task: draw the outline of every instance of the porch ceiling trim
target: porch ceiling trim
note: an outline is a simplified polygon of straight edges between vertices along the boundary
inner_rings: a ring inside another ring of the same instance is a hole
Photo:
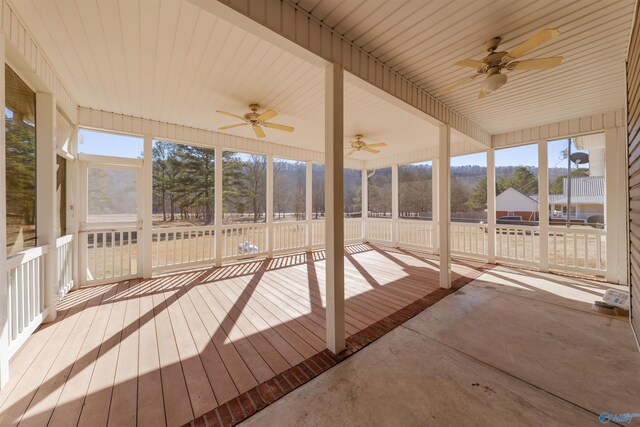
[[[586,116],[537,126],[493,135],[491,144],[493,148],[501,148],[526,144],[540,141],[541,140],[558,139],[576,136],[603,131],[607,129],[617,128],[625,126],[625,113],[624,109],[620,109],[614,111]]]
[[[57,105],[73,123],[77,123],[77,103],[60,79],[42,50],[29,31],[21,18],[17,14],[13,5],[8,0],[2,0],[0,28],[8,42],[6,46],[6,53],[7,57],[20,73],[31,79],[30,84],[34,84],[37,91],[53,93]]]
[[[271,142],[241,137],[217,132],[209,130],[156,121],[148,119],[92,109],[83,107],[78,107],[78,126],[99,130],[142,136],[149,135],[155,138],[179,143],[209,147],[217,147],[249,153],[265,155],[271,155],[281,158],[318,163],[324,163],[324,153]],[[365,169],[365,162],[358,159],[346,158],[344,163],[346,168]]]
[[[341,65],[344,69],[445,124],[487,146],[491,145],[491,135],[479,126],[443,103],[418,86],[340,35],[305,11],[285,0],[254,1],[242,0],[188,0],[192,3],[225,19],[232,19],[229,8],[243,15],[312,53],[326,60]]]

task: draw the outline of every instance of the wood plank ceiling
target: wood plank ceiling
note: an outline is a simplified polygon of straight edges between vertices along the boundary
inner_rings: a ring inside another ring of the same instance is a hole
[[[54,67],[81,106],[211,130],[236,123],[235,119],[214,113],[217,108],[241,115],[249,111],[248,104],[256,103],[281,113],[273,122],[294,126],[297,130],[292,134],[266,129],[267,141],[316,150],[323,150],[323,73],[321,69],[185,1],[173,0],[159,2],[127,0],[86,1],[82,0],[17,0],[16,5],[19,13],[52,62]],[[391,155],[437,145],[437,129],[434,125],[382,100],[371,92],[348,83],[345,87],[345,142],[356,133],[365,133],[369,142],[385,141],[390,145],[383,154]],[[243,137],[255,138],[248,126],[225,131]],[[364,152],[353,157],[364,159],[372,157]]]
[[[470,69],[462,69],[451,65],[458,60],[467,58],[480,59],[485,55],[484,42],[499,35],[503,40],[501,48],[508,50],[544,27],[557,27],[562,32],[559,37],[523,58],[564,55],[564,63],[553,70],[510,73],[508,85],[488,98],[478,100],[479,83],[474,84],[441,97],[442,101],[492,133],[497,133],[597,113],[623,108],[625,101],[624,66],[635,0],[517,0],[397,0],[292,0],[301,8],[426,90],[434,94],[442,88],[474,72]]]

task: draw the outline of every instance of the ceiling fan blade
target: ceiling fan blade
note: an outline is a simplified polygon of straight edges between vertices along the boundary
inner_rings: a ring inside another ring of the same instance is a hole
[[[279,114],[272,110],[267,110],[258,116],[257,119],[261,121],[266,121],[271,119],[277,116]]]
[[[376,147],[385,147],[388,145],[385,143],[375,143],[373,144],[367,144],[367,147],[371,147],[369,148]]]
[[[260,126],[256,125],[253,125],[252,127],[255,134],[257,138],[263,138],[266,136],[263,130]]]
[[[241,116],[235,114],[220,110],[216,110],[216,112],[222,114],[227,115],[244,121],[248,120],[245,117]]]
[[[376,154],[380,152],[380,150],[375,150],[377,149],[370,148],[367,146],[366,146],[362,148],[363,150],[371,153]]]
[[[481,99],[487,96],[489,95],[487,94],[489,93],[485,92],[482,88],[479,93],[478,98]]]
[[[273,123],[263,123],[263,126],[270,128],[276,129],[288,132],[293,132],[294,130],[294,128],[289,126]]]
[[[446,94],[459,88],[471,82],[482,74],[478,74],[480,73],[469,76],[450,85],[445,87],[436,93],[436,96],[440,96]]]
[[[355,148],[351,149],[346,155],[346,156],[350,156],[354,154],[357,151],[359,151]]]
[[[463,59],[465,60],[460,60],[453,64],[456,65],[454,66],[473,68],[479,68],[484,66],[485,65],[481,61],[469,59]]]
[[[550,40],[554,37],[560,34],[559,30],[554,28],[548,28],[541,31],[524,42],[517,46],[508,53],[508,56],[512,58],[518,58],[535,49]]]
[[[512,62],[508,67],[514,70],[543,70],[547,69],[552,68],[562,63],[563,57],[558,55],[557,57],[552,57],[535,59],[520,61]]]
[[[248,123],[243,123],[239,124],[236,124],[227,126],[219,127],[218,129],[220,130],[224,130],[233,128],[237,127],[244,126],[248,125]]]

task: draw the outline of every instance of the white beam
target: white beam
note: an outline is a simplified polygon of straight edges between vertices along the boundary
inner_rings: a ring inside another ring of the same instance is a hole
[[[538,191],[539,233],[539,267],[541,271],[545,272],[549,270],[549,256],[548,252],[549,248],[549,205],[548,162],[548,142],[544,140],[538,142]]]
[[[344,268],[344,249],[343,164],[344,86],[342,66],[331,63],[325,67],[325,223],[326,245],[326,318],[327,348],[334,353],[338,353],[345,349]]]
[[[5,122],[3,119],[0,128],[0,237],[0,389],[7,384],[9,377],[9,367],[8,346],[9,342],[8,307],[8,289],[6,267],[6,259],[7,255],[6,248],[6,152],[5,129]],[[5,69],[3,65],[0,71],[0,94],[1,99],[5,99]],[[4,35],[0,33],[0,57],[5,58],[4,50],[5,46]]]
[[[496,199],[496,185],[495,162],[495,150],[490,148],[487,152],[487,223],[488,253],[488,262],[495,265],[496,239],[496,211],[495,207]]]
[[[215,154],[214,179],[214,221],[215,255],[215,266],[221,266],[222,252],[222,244],[223,240],[222,235],[222,228],[224,207],[223,192],[223,149],[217,146]]]
[[[37,202],[36,206],[37,214],[36,222],[37,242],[38,246],[49,245],[49,251],[45,256],[44,279],[44,304],[48,314],[43,321],[48,322],[52,321],[57,317],[56,305],[58,297],[57,262],[55,220],[57,212],[56,203],[56,104],[52,93],[37,92],[36,97],[36,115],[37,119],[36,134],[36,168]]]
[[[368,170],[363,168],[362,173],[361,196],[361,204],[362,226],[362,237],[363,241],[367,241],[367,235],[368,203]]]
[[[629,236],[627,226],[627,210],[628,169],[626,165],[627,156],[626,151],[626,127],[610,128],[605,131],[605,172],[606,184],[605,217],[607,236],[606,244],[607,264],[605,276],[608,283],[627,284],[628,278],[627,272],[628,266],[628,244]]]
[[[399,235],[398,237],[399,201],[399,188],[398,169],[398,165],[394,163],[392,166],[392,246],[397,248]]]
[[[274,185],[274,180],[273,155],[267,155],[266,160],[266,209],[267,239],[267,247],[268,253],[267,255],[270,259],[273,255],[274,239],[274,217],[273,213]]]
[[[73,269],[72,273],[73,285],[72,289],[75,290],[79,288],[79,251],[80,247],[79,242],[79,219],[78,202],[80,198],[79,173],[79,163],[77,155],[78,151],[78,126],[74,126],[70,141],[69,153],[74,156],[73,160],[67,160],[67,180],[66,199],[67,207],[67,234],[71,234],[75,237],[72,243],[73,260],[72,258]]]
[[[307,224],[307,250],[311,251],[313,247],[312,230],[313,200],[312,196],[313,186],[313,163],[307,160],[306,165],[306,177],[305,206],[305,210],[306,216],[305,217]]]
[[[439,128],[438,172],[438,177],[439,197],[438,203],[439,217],[439,249],[440,265],[439,280],[441,288],[451,288],[450,239],[449,235],[450,227],[450,144],[451,130],[449,126],[442,124]]]
[[[439,196],[440,192],[439,183],[439,157],[437,154],[432,161],[432,249],[434,254],[439,254],[439,205]]]
[[[142,173],[143,187],[142,200],[143,198],[142,209],[143,220],[142,229],[142,277],[146,279],[152,277],[152,225],[153,193],[152,189],[153,183],[153,164],[152,155],[153,141],[150,135],[144,136],[144,160]]]

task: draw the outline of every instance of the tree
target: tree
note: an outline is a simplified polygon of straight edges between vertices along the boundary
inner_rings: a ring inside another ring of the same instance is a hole
[[[566,178],[566,176],[559,176],[550,184],[549,191],[550,194],[563,194],[564,190],[564,181]],[[571,177],[583,177],[588,176],[588,169],[576,169],[571,172]]]
[[[455,177],[451,177],[451,212],[464,212],[467,210],[467,206],[468,192],[463,184],[459,178]]]
[[[487,207],[487,178],[483,176],[478,182],[472,191],[468,198],[468,206],[471,210],[476,211],[484,211]]]
[[[538,184],[537,175],[532,173],[530,170],[525,167],[520,166],[515,169],[512,175],[499,178],[497,182],[497,194],[499,194],[511,187],[525,194],[529,195],[538,193]]]

